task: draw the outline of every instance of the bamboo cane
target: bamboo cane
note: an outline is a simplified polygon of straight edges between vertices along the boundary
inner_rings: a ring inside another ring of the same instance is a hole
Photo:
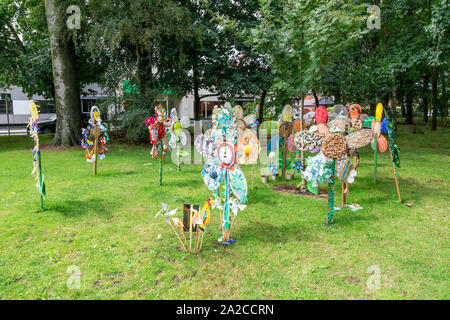
[[[284,140],[283,144],[284,146],[283,154],[282,175],[282,180],[285,181],[286,174],[287,160],[287,137],[285,137]]]
[[[401,203],[402,203],[399,187],[397,174],[395,164],[393,158],[392,150],[389,148],[394,172],[395,179],[397,192],[400,204]]]
[[[160,159],[159,176],[159,184],[161,187],[162,183],[162,174],[163,158],[163,149],[162,142],[158,142],[160,143]]]
[[[195,249],[194,247],[195,253],[198,253],[197,249],[198,247],[198,238],[199,230],[199,226],[197,223],[196,227],[196,231],[195,244]]]
[[[97,173],[97,168],[98,154],[97,156],[98,148],[98,141],[100,134],[100,129],[97,125],[95,126],[94,127],[94,169],[93,174],[96,175]]]
[[[172,224],[170,223],[171,226],[177,237],[182,245],[184,250],[186,251],[184,252],[188,252],[182,240],[181,239],[181,238],[176,230]]]
[[[202,232],[201,241],[200,247],[199,251],[203,250],[202,249],[204,236],[206,229]]]
[[[378,149],[376,146],[375,151],[375,156],[374,171],[374,184],[378,183],[377,182],[377,154]]]
[[[192,252],[192,211],[190,211],[189,214],[189,231],[190,235],[189,240],[190,244],[189,242],[189,250],[191,254]]]

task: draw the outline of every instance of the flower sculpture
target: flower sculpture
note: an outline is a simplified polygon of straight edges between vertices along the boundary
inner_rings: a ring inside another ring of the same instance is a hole
[[[90,118],[89,123],[87,127],[82,129],[82,136],[81,145],[85,152],[87,162],[94,162],[94,176],[97,171],[97,159],[105,159],[106,142],[109,141],[109,137],[106,126],[102,122],[100,115],[100,111],[98,107],[92,106],[90,113]],[[99,150],[98,142],[99,140],[102,148]]]
[[[150,117],[146,119],[146,124],[149,130],[149,134],[150,142],[153,146],[152,147],[151,154],[154,159],[158,159],[159,156],[162,152],[162,161],[165,162],[165,154],[169,148],[169,144],[168,140],[167,133],[171,124],[171,118],[167,117],[166,110],[162,105],[158,105],[155,109],[155,117]]]
[[[336,176],[343,183],[343,198],[349,191],[348,184],[353,183],[356,175],[358,149],[370,143],[373,136],[373,131],[369,129],[363,129],[359,118],[360,112],[360,108],[357,104],[350,108],[350,120],[347,113],[342,106],[336,106],[336,110],[331,111],[332,117],[329,117],[326,107],[318,107],[314,117],[317,125],[311,126],[309,130],[295,133],[295,144],[298,150],[307,150],[313,153],[319,152],[313,157],[306,158],[306,168],[302,173],[303,178],[308,182],[307,187],[310,192],[318,195],[318,186],[324,183],[328,183],[329,206],[328,217],[328,224],[333,224],[334,204],[334,181]]]
[[[171,112],[171,117],[170,115],[171,120],[170,125],[168,129],[170,135],[169,144],[170,149],[176,152],[177,162],[176,160],[177,168],[178,173],[181,169],[181,158],[185,157],[188,153],[184,149],[179,147],[184,147],[187,145],[189,132],[185,132],[187,131],[183,130],[189,128],[190,124],[189,118],[185,116],[179,120],[176,109],[172,109]]]
[[[196,150],[206,158],[202,175],[206,186],[211,190],[215,191],[215,195],[214,206],[220,209],[222,218],[222,225],[223,237],[219,240],[225,244],[230,244],[234,242],[230,237],[231,230],[235,217],[232,222],[231,212],[236,217],[239,210],[246,208],[244,204],[247,200],[247,194],[248,190],[247,183],[245,176],[237,162],[243,156],[235,151],[245,149],[245,147],[239,146],[237,139],[237,120],[235,112],[230,106],[220,107],[215,106],[213,111],[212,120],[212,128],[204,134],[200,135],[196,138],[195,145]],[[219,188],[224,182],[224,192],[220,193]]]
[[[155,117],[150,117],[146,119],[146,124],[149,130],[149,134],[150,142],[152,145],[151,154],[154,159],[160,159],[159,176],[159,185],[162,185],[162,167],[165,160],[165,155],[169,148],[168,132],[172,122],[171,118],[167,116],[166,109],[162,105],[158,105],[155,109]]]
[[[400,149],[395,141],[395,127],[386,111],[385,112],[381,103],[377,104],[375,120],[372,121],[372,129],[374,133],[374,137],[372,141],[372,148],[374,149],[375,153],[374,179],[374,183],[376,183],[377,171],[377,151],[384,152],[389,148],[394,172],[397,191],[399,202],[402,202],[399,188],[398,181],[397,171],[396,167],[400,168],[400,162],[399,153]],[[387,140],[380,132],[385,132],[389,135]],[[383,111],[385,114],[385,119],[381,122]]]
[[[36,187],[40,194],[41,198],[41,210],[44,211],[43,200],[43,196],[46,195],[46,189],[44,179],[44,175],[42,174],[41,157],[40,151],[39,132],[38,122],[39,112],[37,107],[33,99],[30,104],[30,108],[31,116],[28,124],[29,132],[34,142],[33,153],[33,167],[32,174],[35,178],[36,183]]]
[[[210,208],[214,205],[214,201],[210,198],[205,201],[205,203],[200,210],[194,208],[200,206],[192,205],[184,205],[183,222],[178,218],[174,217],[177,212],[177,208],[169,211],[167,204],[161,202],[162,208],[155,216],[155,218],[161,216],[170,227],[177,237],[181,245],[186,253],[195,254],[201,251],[203,244],[204,235],[206,231],[206,227],[210,222]],[[188,233],[188,238],[185,234]]]

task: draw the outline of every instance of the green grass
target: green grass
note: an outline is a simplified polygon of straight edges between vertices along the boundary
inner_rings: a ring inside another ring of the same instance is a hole
[[[449,276],[448,184],[450,155],[448,129],[440,128],[435,132],[420,127],[426,133],[411,135],[409,127],[400,126],[398,142],[401,148],[400,188],[404,201],[412,203],[412,208],[398,203],[389,154],[379,155],[378,184],[373,185],[373,153],[369,147],[363,148],[357,177],[347,201],[360,204],[364,209],[355,213],[347,209],[336,213],[334,227],[323,226],[327,215],[327,200],[304,198],[294,195],[277,193],[270,188],[275,183],[263,184],[259,182],[259,166],[249,166],[244,169],[249,184],[248,207],[239,216],[232,235],[238,242],[229,248],[216,244],[220,233],[218,213],[214,213],[201,254],[187,255],[178,249],[176,238],[162,220],[153,218],[162,201],[181,211],[183,203],[203,203],[211,194],[204,185],[200,173],[202,165],[184,165],[179,175],[171,162],[164,166],[163,187],[158,186],[158,163],[149,156],[150,147],[110,143],[106,159],[99,162],[99,175],[94,177],[81,149],[43,152],[42,159],[48,194],[45,200],[46,212],[39,213],[40,202],[31,173],[32,164],[31,139],[27,137],[0,137],[0,270],[0,299],[450,299]],[[367,288],[368,267],[378,265],[381,273],[381,288],[377,290]],[[81,288],[69,290],[66,283],[70,265],[81,269]],[[50,138],[42,136],[42,143],[50,143]],[[340,185],[335,192],[340,196]]]

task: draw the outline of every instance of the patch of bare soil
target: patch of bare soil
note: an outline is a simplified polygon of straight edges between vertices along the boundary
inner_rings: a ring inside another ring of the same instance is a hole
[[[271,188],[274,190],[281,193],[295,194],[296,195],[309,197],[311,198],[328,199],[328,194],[327,190],[319,190],[319,193],[320,194],[316,195],[308,191],[304,193],[301,192],[301,190],[296,188],[296,185],[276,185]]]
[[[49,151],[58,151],[77,150],[82,150],[81,146],[77,146],[65,147],[57,146],[57,147],[50,145],[40,145],[40,149],[42,152]],[[28,149],[32,149],[33,147],[34,146],[29,146],[25,148]]]

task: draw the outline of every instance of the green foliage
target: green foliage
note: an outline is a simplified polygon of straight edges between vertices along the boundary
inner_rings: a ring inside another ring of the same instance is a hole
[[[27,0],[21,1],[5,0],[0,3],[0,49],[0,88],[8,88],[12,86],[22,87],[25,93],[30,97],[34,95],[41,95],[48,99],[54,99],[54,90],[50,44],[45,14],[44,1],[40,0]],[[75,44],[78,76],[81,88],[87,84],[100,81],[105,65],[104,54],[90,56],[85,47],[87,39],[86,31],[89,27],[87,16],[82,16],[82,29],[73,31],[65,36],[73,36]],[[83,5],[85,1],[71,1],[71,4],[76,4],[82,7],[81,12],[87,13]]]

